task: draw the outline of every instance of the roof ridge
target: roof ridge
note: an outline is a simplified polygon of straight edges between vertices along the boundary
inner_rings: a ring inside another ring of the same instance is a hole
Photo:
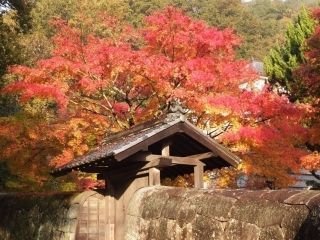
[[[127,129],[118,131],[119,132],[114,132],[110,134],[106,135],[103,145],[107,143],[108,142],[112,141],[115,139],[130,135],[141,130],[150,128],[152,126],[156,125],[156,124],[161,122],[161,120],[166,119],[161,116],[158,118],[154,118],[150,120],[142,122],[131,127]]]
[[[168,123],[173,122],[179,119],[182,121],[186,121],[186,117],[185,116],[182,112],[178,111],[176,112],[171,112],[163,114],[156,118],[142,122],[131,127],[127,129],[112,133],[106,136],[104,140],[102,145],[104,145],[116,139],[120,138],[124,136],[128,136],[140,131],[149,129],[150,128],[162,123]]]

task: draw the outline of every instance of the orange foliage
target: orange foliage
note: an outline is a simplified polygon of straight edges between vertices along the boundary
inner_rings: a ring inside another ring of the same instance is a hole
[[[230,127],[227,134],[220,136],[220,140],[237,151],[244,158],[243,169],[249,174],[259,174],[270,180],[277,182],[277,186],[284,186],[289,183],[288,170],[295,171],[300,167],[296,160],[305,153],[300,147],[307,135],[303,122],[305,109],[303,105],[292,104],[284,97],[279,96],[266,87],[263,91],[245,90],[238,87],[243,83],[251,83],[257,75],[248,67],[248,62],[235,59],[235,50],[241,40],[229,29],[221,30],[207,26],[204,22],[192,19],[179,10],[169,7],[146,18],[144,28],[135,31],[129,26],[122,25],[119,29],[115,20],[104,18],[104,25],[116,33],[104,38],[92,35],[83,36],[81,30],[69,27],[65,22],[59,21],[55,22],[58,31],[54,38],[55,47],[50,58],[39,61],[34,67],[20,66],[13,66],[10,72],[16,76],[16,81],[5,87],[4,92],[18,94],[21,104],[37,98],[44,99],[54,103],[58,113],[56,120],[46,125],[35,123],[23,138],[18,139],[10,134],[14,144],[21,149],[29,149],[31,144],[35,144],[44,139],[42,150],[53,144],[59,150],[43,158],[50,159],[50,165],[59,166],[82,154],[100,143],[106,133],[127,128],[139,122],[165,112],[172,103],[178,102],[189,109],[189,118],[200,127],[218,127],[227,123]],[[12,152],[16,149],[9,144],[5,151]],[[1,127],[0,133],[7,131]]]

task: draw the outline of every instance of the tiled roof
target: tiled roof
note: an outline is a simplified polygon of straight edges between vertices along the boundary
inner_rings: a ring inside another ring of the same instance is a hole
[[[86,154],[77,158],[66,164],[58,168],[56,168],[54,172],[58,172],[64,170],[73,169],[78,167],[84,164],[87,164],[96,161],[96,160],[109,158],[127,149],[149,137],[158,133],[174,125],[179,122],[184,121],[184,116],[175,114],[168,115],[170,116],[165,116],[137,125],[132,128],[113,134],[109,136],[105,139],[104,144],[92,150]]]

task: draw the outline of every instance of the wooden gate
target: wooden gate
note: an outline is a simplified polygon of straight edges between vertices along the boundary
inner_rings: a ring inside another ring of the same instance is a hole
[[[109,180],[109,184],[105,193],[99,193],[91,191],[82,197],[79,203],[76,236],[76,240],[122,240],[124,236],[124,227],[126,209],[134,192],[143,187],[149,186],[149,174],[144,173],[137,176],[137,174],[122,185],[119,179]]]
[[[114,216],[114,198],[109,195],[103,195],[95,192],[91,192],[92,195],[84,198],[82,202],[80,202],[79,211],[77,230],[76,237],[77,240],[114,240],[114,233],[115,229]]]
[[[155,167],[144,169],[139,169],[139,171],[129,171],[122,175],[110,177],[107,180],[107,187],[104,193],[102,194],[95,192],[87,192],[89,193],[81,198],[83,199],[79,202],[78,215],[78,221],[76,235],[76,240],[123,240],[125,231],[125,217],[127,208],[130,200],[134,193],[139,189],[147,186],[160,185],[160,170]],[[202,177],[202,174],[198,174],[199,181],[195,180],[195,186],[200,185],[200,181]],[[196,174],[198,169],[196,165],[195,170]],[[200,169],[204,170],[202,164]]]

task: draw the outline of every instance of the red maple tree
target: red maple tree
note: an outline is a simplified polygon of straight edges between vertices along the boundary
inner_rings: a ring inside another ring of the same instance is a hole
[[[164,113],[173,102],[178,102],[188,109],[190,119],[201,128],[214,128],[227,125],[228,132],[220,136],[220,140],[231,147],[240,154],[244,161],[239,167],[249,175],[257,175],[274,182],[279,187],[287,185],[292,181],[287,172],[299,169],[298,160],[305,152],[299,147],[305,140],[307,134],[303,126],[304,106],[290,103],[287,99],[274,93],[267,87],[262,91],[246,90],[239,87],[243,82],[249,84],[257,77],[246,61],[236,59],[235,50],[242,41],[229,29],[221,30],[207,26],[204,22],[192,19],[179,10],[172,7],[151,14],[145,21],[145,26],[141,29],[134,29],[109,18],[104,19],[105,26],[110,32],[109,37],[102,38],[94,35],[83,35],[80,29],[69,27],[67,23],[60,21],[55,22],[58,31],[53,39],[55,46],[51,58],[41,60],[34,67],[20,66],[13,66],[10,70],[17,80],[5,87],[4,92],[18,94],[21,104],[32,101],[36,98],[55,103],[57,116],[50,133],[55,139],[60,139],[63,146],[50,162],[55,165],[60,165],[89,150],[91,146],[87,141],[93,134],[97,134],[95,144],[99,144],[102,137],[108,130],[115,131],[127,128],[139,122]]]

